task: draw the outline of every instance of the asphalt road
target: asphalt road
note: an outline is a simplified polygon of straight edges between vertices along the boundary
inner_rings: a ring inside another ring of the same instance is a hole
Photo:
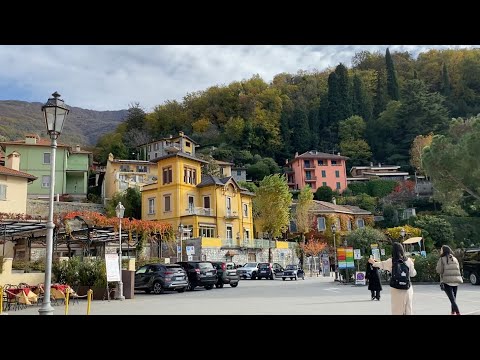
[[[134,299],[122,301],[93,301],[91,307],[91,315],[177,315],[263,315],[267,314],[290,315],[390,315],[390,288],[386,284],[381,294],[381,301],[370,301],[370,293],[365,286],[344,285],[334,282],[332,278],[316,277],[312,278],[306,277],[305,280],[292,281],[288,280],[241,280],[238,287],[233,288],[228,285],[221,289],[206,290],[198,287],[195,291],[182,293],[168,292],[161,295],[148,294],[137,292]],[[414,284],[414,314],[419,315],[446,315],[450,313],[450,306],[447,296],[440,289],[438,284],[426,285]],[[461,314],[480,314],[480,286],[474,286],[468,283],[460,285],[457,296]],[[79,304],[70,305],[69,315],[86,315],[86,300],[81,300]],[[38,306],[32,306],[27,309],[7,312],[10,315],[38,315]],[[55,306],[55,315],[64,315],[64,306]]]

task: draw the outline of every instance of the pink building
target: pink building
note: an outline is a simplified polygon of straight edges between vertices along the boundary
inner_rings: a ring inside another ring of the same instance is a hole
[[[288,164],[287,176],[289,189],[300,189],[307,185],[315,192],[318,187],[325,186],[329,186],[332,190],[342,192],[346,189],[347,185],[346,166],[347,157],[343,156],[319,152],[315,150],[311,150],[300,155],[297,152],[294,159]]]

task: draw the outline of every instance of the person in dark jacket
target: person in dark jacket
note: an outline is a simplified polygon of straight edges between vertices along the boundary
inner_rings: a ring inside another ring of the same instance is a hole
[[[376,300],[374,299],[380,300],[380,293],[382,289],[382,287],[380,277],[378,270],[378,268],[374,267],[371,263],[367,262],[366,269],[366,278],[368,281],[368,288],[371,292],[371,300]]]

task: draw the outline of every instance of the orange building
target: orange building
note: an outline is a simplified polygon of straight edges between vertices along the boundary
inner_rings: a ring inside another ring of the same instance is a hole
[[[294,159],[287,164],[288,169],[286,171],[289,186],[290,190],[301,189],[308,184],[314,192],[320,186],[329,186],[333,191],[343,192],[347,186],[346,163],[347,157],[343,156],[319,152],[315,150],[311,150],[300,155],[297,152]]]

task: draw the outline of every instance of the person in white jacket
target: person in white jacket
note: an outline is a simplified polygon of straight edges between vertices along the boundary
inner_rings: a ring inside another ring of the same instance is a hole
[[[413,288],[411,284],[407,290],[390,287],[391,293],[391,307],[392,315],[413,315]],[[392,270],[392,261],[403,260],[408,267],[410,277],[414,277],[417,273],[414,267],[414,263],[411,259],[406,257],[403,245],[398,242],[394,242],[392,248],[392,257],[384,261],[376,261],[372,258],[368,260],[373,266],[391,272]]]

